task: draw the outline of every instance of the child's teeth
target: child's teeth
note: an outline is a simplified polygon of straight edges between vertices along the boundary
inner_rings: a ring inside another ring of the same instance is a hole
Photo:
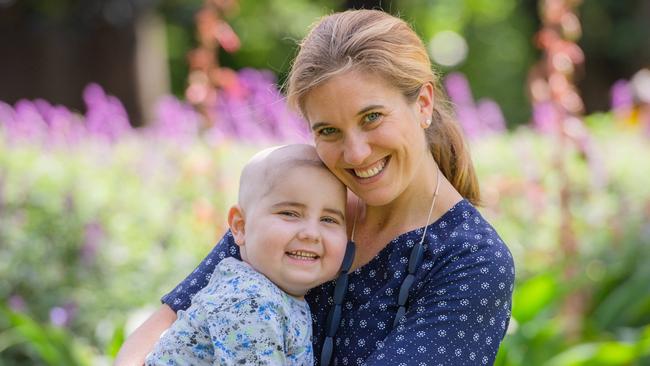
[[[313,259],[317,257],[317,255],[313,253],[301,251],[292,251],[294,252],[289,252],[290,255],[300,257],[311,259]]]

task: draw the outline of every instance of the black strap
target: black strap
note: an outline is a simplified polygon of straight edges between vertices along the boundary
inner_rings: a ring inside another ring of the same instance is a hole
[[[421,243],[416,243],[413,248],[410,255],[408,265],[408,273],[401,284],[398,296],[398,303],[399,307],[393,323],[393,328],[395,328],[406,312],[406,304],[410,290],[415,280],[415,272],[420,266],[423,260],[424,248]]]
[[[326,322],[326,335],[321,352],[320,365],[325,366],[329,365],[333,354],[333,338],[336,333],[341,320],[342,306],[347,289],[348,281],[348,274],[353,262],[355,253],[355,245],[353,241],[348,241],[345,254],[334,289],[333,298],[334,304],[330,310]]]
[[[326,335],[321,352],[320,366],[329,366],[331,361],[334,349],[334,345],[333,338],[337,331],[341,320],[342,312],[342,305],[347,288],[348,282],[348,274],[354,258],[355,248],[354,242],[349,241],[347,245],[344,259],[334,289],[334,304],[330,310],[326,322]],[[424,248],[422,243],[416,243],[411,251],[408,264],[408,273],[401,284],[398,296],[398,303],[399,307],[393,324],[394,329],[406,312],[406,304],[410,290],[415,280],[415,273],[422,263],[424,255]]]

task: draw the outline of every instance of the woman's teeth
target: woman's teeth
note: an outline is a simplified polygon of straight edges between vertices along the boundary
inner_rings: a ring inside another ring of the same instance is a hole
[[[318,257],[319,256],[314,253],[302,251],[293,251],[291,252],[287,252],[287,255],[297,259],[301,259],[310,260],[318,258]]]
[[[380,161],[372,167],[367,169],[362,170],[358,169],[354,169],[355,175],[362,178],[369,178],[374,176],[378,174],[382,171],[385,166],[386,162],[386,159],[383,159]]]

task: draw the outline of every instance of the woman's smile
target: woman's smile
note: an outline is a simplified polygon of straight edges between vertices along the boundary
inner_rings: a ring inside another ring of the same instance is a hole
[[[349,169],[357,178],[368,179],[376,176],[382,172],[386,166],[388,162],[390,157],[385,157],[366,167]]]

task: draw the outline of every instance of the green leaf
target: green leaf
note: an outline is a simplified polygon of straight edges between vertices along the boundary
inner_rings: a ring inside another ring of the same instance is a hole
[[[14,312],[4,307],[0,307],[0,314],[8,319],[12,327],[5,331],[8,338],[22,338],[38,355],[44,362],[50,365],[69,365],[73,366],[82,364],[73,355],[73,345],[71,341],[72,337],[64,333],[63,330],[47,326],[42,326],[25,314]]]
[[[125,332],[124,325],[121,325],[114,330],[113,335],[111,339],[106,348],[106,354],[114,358],[116,357],[118,352],[125,339]]]
[[[553,275],[546,273],[529,279],[516,287],[513,296],[513,316],[519,323],[524,323],[532,319],[545,308],[554,301],[557,295],[558,282]]]
[[[618,342],[603,342],[601,343],[581,344],[570,348],[549,360],[544,366],[617,366],[629,364],[636,358],[636,352],[634,344]]]

